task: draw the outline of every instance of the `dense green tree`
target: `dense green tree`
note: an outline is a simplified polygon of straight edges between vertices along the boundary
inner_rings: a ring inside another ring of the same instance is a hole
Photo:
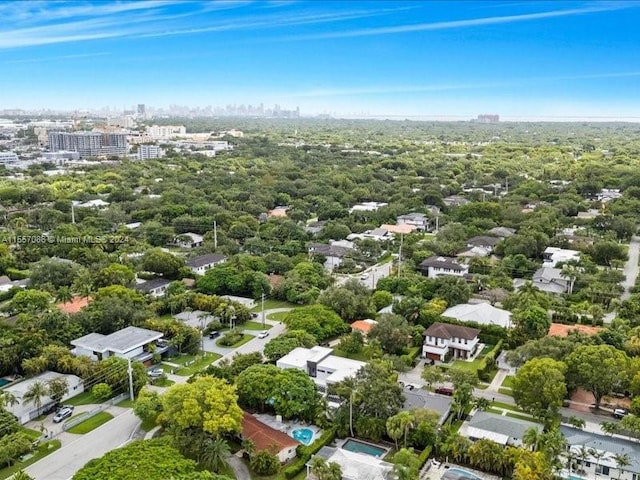
[[[377,322],[370,331],[368,337],[369,339],[378,341],[384,352],[391,354],[400,354],[405,349],[411,345],[412,341],[412,331],[407,321],[401,316],[393,314],[383,314],[378,317]]]
[[[320,342],[332,337],[337,336],[350,331],[350,327],[332,310],[325,306],[319,305],[310,305],[312,306],[303,307],[292,310],[287,316],[284,321],[289,330],[301,330],[311,334]]]
[[[561,362],[548,358],[533,358],[519,368],[513,382],[513,397],[519,407],[543,421],[554,420],[557,413],[562,404],[567,392],[565,381],[566,365]]]
[[[159,249],[153,249],[148,251],[142,256],[141,267],[146,271],[152,272],[162,276],[168,279],[174,279],[178,278],[179,272],[184,263],[180,258],[172,254]]]

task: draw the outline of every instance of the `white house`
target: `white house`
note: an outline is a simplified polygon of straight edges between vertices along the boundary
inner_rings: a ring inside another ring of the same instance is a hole
[[[96,199],[81,203],[77,203],[74,205],[80,208],[88,208],[101,210],[106,208],[110,205],[109,202],[107,202],[101,199]]]
[[[619,189],[613,189],[603,188],[597,195],[597,199],[603,203],[605,203],[615,199],[621,198],[622,194]]]
[[[396,217],[397,225],[410,225],[415,227],[419,231],[424,231],[428,232],[432,230],[433,226],[430,218],[426,215],[422,213],[415,212]]]
[[[460,434],[474,441],[482,439],[490,440],[504,446],[508,446],[521,447],[523,438],[526,431],[530,428],[534,428],[541,433],[543,429],[542,425],[532,422],[501,415],[478,411],[467,421],[462,425],[459,431]]]
[[[212,253],[195,257],[191,259],[186,262],[186,266],[190,268],[193,272],[199,275],[203,275],[210,269],[225,262],[228,258],[226,256],[219,254]]]
[[[196,248],[202,246],[204,239],[204,237],[198,234],[190,232],[188,232],[177,236],[174,240],[174,244],[179,247],[191,249]]]
[[[388,203],[380,202],[364,202],[353,206],[348,212],[351,213],[358,211],[375,211],[379,209],[388,205]]]
[[[351,248],[333,243],[328,245],[326,244],[314,243],[309,246],[308,253],[311,255],[320,255],[325,257],[324,267],[326,270],[331,271],[341,265],[344,258],[354,250]]]
[[[543,253],[543,266],[548,267],[555,267],[559,263],[565,263],[573,260],[578,261],[580,258],[580,252],[574,250],[564,249],[556,247],[547,247]]]
[[[149,294],[156,298],[164,296],[168,287],[171,282],[168,280],[161,278],[155,278],[135,285],[134,289],[146,294]]]
[[[437,322],[431,325],[424,333],[423,357],[433,360],[442,361],[449,355],[454,359],[472,360],[475,356],[479,349],[480,342],[478,337],[480,330],[472,328],[449,324]]]
[[[257,452],[265,450],[275,454],[281,463],[285,463],[290,460],[296,457],[296,448],[300,443],[285,433],[275,429],[261,421],[247,412],[244,412],[242,423],[242,438],[245,440],[251,440]]]
[[[277,361],[276,364],[280,369],[288,369],[293,368],[304,371],[311,377],[318,387],[319,391],[325,392],[328,385],[340,382],[346,378],[353,376],[367,363],[332,355],[333,349],[319,346],[316,346],[310,349],[300,347],[295,349]]]
[[[29,279],[17,280],[12,281],[9,277],[2,275],[4,276],[0,276],[0,292],[7,292],[12,288],[16,287],[24,289],[28,285]]]
[[[469,267],[458,263],[452,258],[437,256],[433,256],[422,261],[416,268],[424,275],[426,275],[430,278],[434,278],[445,275],[456,276],[462,277],[468,273]]]
[[[107,335],[97,333],[92,333],[76,339],[69,342],[76,348],[72,349],[72,354],[79,356],[87,356],[95,360],[102,360],[112,356],[144,362],[151,359],[152,355],[148,346],[156,342],[163,337],[163,333],[147,329],[130,326]]]
[[[563,294],[569,292],[570,278],[562,276],[562,269],[549,267],[542,267],[535,272],[533,276],[533,284],[542,291],[554,294]]]
[[[394,239],[394,234],[388,230],[382,227],[369,230],[359,234],[349,234],[347,237],[348,240],[363,239],[361,240],[368,239],[381,242],[381,241],[392,240]]]
[[[385,461],[380,458],[372,456],[367,454],[354,452],[340,448],[335,448],[324,446],[313,456],[323,458],[329,463],[336,463],[340,466],[342,474],[342,480],[389,480],[396,478],[393,473],[393,464]],[[307,479],[314,478],[310,476],[313,457],[306,465],[307,469]]]
[[[442,316],[452,318],[462,322],[474,322],[480,325],[494,325],[509,329],[512,325],[511,318],[511,312],[497,308],[487,303],[481,303],[475,304],[467,303],[453,306],[444,311]]]
[[[15,396],[19,403],[12,405],[8,404],[5,408],[17,417],[20,423],[24,424],[37,417],[54,403],[50,397],[46,396],[41,399],[41,408],[37,409],[33,404],[22,400],[23,396],[28,392],[34,383],[39,382],[45,385],[51,380],[57,378],[66,378],[69,389],[68,393],[62,397],[62,401],[82,393],[84,390],[82,379],[75,375],[65,374],[49,371],[45,372],[31,378],[7,386],[3,390]]]

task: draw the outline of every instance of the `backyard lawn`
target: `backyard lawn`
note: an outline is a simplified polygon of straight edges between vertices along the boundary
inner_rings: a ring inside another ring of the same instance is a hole
[[[246,343],[255,338],[257,338],[253,335],[247,334],[243,334],[242,339],[237,342],[234,344],[229,346],[223,345],[220,344],[220,340],[216,341],[216,345],[223,348],[227,348],[234,349]]]
[[[99,404],[104,403],[105,399],[100,399],[96,397],[90,391],[86,391],[82,393],[64,401],[63,403],[75,406],[87,405],[92,404]]]
[[[470,362],[465,361],[461,360],[456,360],[452,363],[452,367],[460,368],[465,370],[476,371],[484,367],[484,359],[485,355],[491,351],[494,347],[494,345],[485,345],[485,346],[476,359]]]
[[[67,432],[77,434],[85,434],[91,431],[107,422],[114,418],[111,414],[103,411],[93,416],[82,422],[67,430]]]
[[[275,312],[277,313],[272,313],[267,315],[267,319],[276,321],[281,322],[283,322],[289,314],[289,312]]]
[[[60,448],[61,444],[59,440],[52,440],[52,441],[41,443],[37,448],[33,455],[28,458],[13,465],[13,466],[0,469],[0,480],[7,479],[17,472],[36,462]]]
[[[507,388],[513,388],[513,384],[514,376],[506,376],[501,386]]]
[[[300,306],[283,301],[275,300],[268,299],[270,300],[265,300],[264,305],[265,310],[281,308],[295,308]],[[250,310],[253,312],[260,312],[262,309],[262,304],[258,301],[256,306]]]
[[[174,374],[182,376],[189,376],[205,368],[222,356],[211,352],[206,352],[204,356],[184,355],[170,359],[169,360],[170,362],[183,366],[174,371]],[[164,371],[171,370],[171,366],[163,366]],[[247,334],[251,339],[253,337]]]

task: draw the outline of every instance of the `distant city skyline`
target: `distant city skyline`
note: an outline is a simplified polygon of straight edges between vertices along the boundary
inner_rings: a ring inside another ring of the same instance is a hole
[[[487,1],[411,2],[205,1],[144,0],[133,2],[0,2],[0,64],[2,68],[0,109],[100,110],[107,105],[125,110],[140,104],[165,108],[172,104],[192,107],[261,104],[299,111],[304,116],[323,115],[385,118],[471,119],[480,114],[499,114],[502,119],[591,119],[640,121],[640,60],[639,1],[569,1],[513,2]]]

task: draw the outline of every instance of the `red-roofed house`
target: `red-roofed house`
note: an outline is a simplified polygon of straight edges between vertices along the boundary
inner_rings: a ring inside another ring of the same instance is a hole
[[[285,433],[275,429],[263,423],[249,413],[244,412],[242,423],[242,438],[251,440],[254,444],[257,452],[265,450],[269,451],[277,456],[282,464],[292,459],[296,456],[296,447],[301,444]]]
[[[598,327],[583,325],[569,325],[556,323],[552,323],[550,327],[548,332],[548,336],[564,337],[568,336],[570,332],[574,331],[591,336],[599,333],[603,328]]]
[[[90,297],[75,297],[69,302],[62,303],[56,304],[60,311],[69,314],[79,313],[82,309],[88,305],[90,301]]]
[[[365,337],[370,331],[378,322],[374,320],[370,319],[366,319],[364,320],[358,320],[352,323],[351,326],[352,330],[357,330],[361,332]]]

